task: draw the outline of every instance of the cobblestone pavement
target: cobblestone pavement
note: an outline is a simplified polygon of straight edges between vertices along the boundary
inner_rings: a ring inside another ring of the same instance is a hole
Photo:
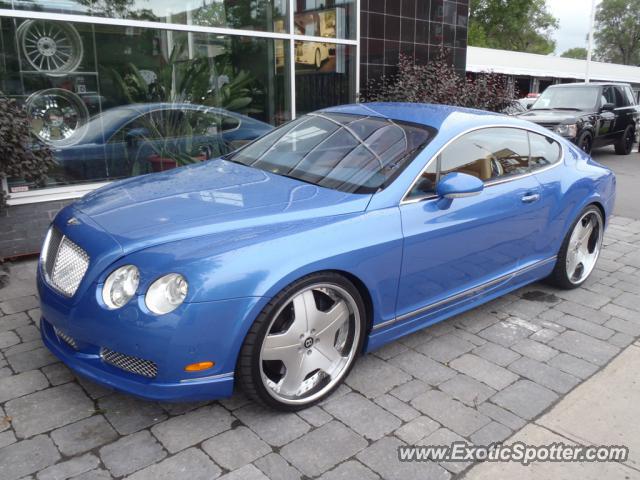
[[[598,266],[585,287],[572,291],[559,291],[538,283],[412,335],[360,359],[344,385],[327,402],[296,414],[281,414],[261,409],[239,393],[224,401],[192,404],[166,404],[141,401],[106,389],[76,377],[42,346],[37,327],[39,312],[34,283],[34,261],[12,265],[9,284],[0,291],[0,478],[75,479],[217,479],[231,480],[316,478],[327,479],[446,479],[458,476],[469,464],[399,463],[396,448],[403,444],[444,444],[460,438],[481,445],[508,438],[601,368],[640,335],[640,221],[613,217]]]

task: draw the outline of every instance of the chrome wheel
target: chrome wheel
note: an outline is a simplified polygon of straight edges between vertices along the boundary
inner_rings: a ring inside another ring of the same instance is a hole
[[[46,143],[57,146],[67,145],[81,139],[76,132],[88,121],[89,113],[86,106],[80,97],[74,93],[63,89],[48,89],[32,94],[25,102],[26,109],[30,119],[32,130],[36,136]]]
[[[310,403],[327,393],[342,379],[355,357],[361,333],[361,318],[355,299],[343,288],[335,284],[319,283],[305,288],[292,295],[274,315],[261,345],[259,362],[261,380],[268,393],[279,402],[292,405]]]
[[[38,71],[53,74],[71,72],[77,69],[82,60],[83,54],[83,46],[81,38],[74,26],[67,23],[42,20],[28,20],[20,25],[17,33],[23,55],[32,68]]]
[[[602,217],[599,212],[592,209],[583,214],[583,215],[575,225],[568,244],[566,259],[566,269],[567,277],[572,284],[576,285],[582,283],[590,275],[594,268],[600,253],[604,230]]]

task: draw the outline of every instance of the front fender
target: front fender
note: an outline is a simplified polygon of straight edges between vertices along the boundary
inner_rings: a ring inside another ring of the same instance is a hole
[[[169,272],[176,272],[185,276],[190,284],[186,303],[198,303],[249,297],[271,298],[293,281],[313,272],[331,270],[347,272],[360,280],[366,287],[372,303],[375,323],[393,319],[402,252],[402,235],[398,207],[387,209],[248,228],[164,244],[130,254],[119,260],[110,271],[122,264],[132,263],[138,266],[141,272],[140,291],[144,292],[155,279]]]

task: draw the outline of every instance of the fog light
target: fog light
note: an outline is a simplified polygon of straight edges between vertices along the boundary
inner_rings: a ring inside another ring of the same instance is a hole
[[[212,368],[215,364],[214,362],[208,361],[203,361],[205,362],[201,362],[190,364],[185,367],[185,371],[192,372],[200,371],[205,370]]]

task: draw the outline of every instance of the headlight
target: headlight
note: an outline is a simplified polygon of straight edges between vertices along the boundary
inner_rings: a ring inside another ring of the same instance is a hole
[[[573,138],[577,137],[577,125],[575,124],[568,124],[566,125],[559,125],[554,128],[555,132],[562,136]]]
[[[147,308],[152,312],[158,314],[165,314],[170,312],[177,308],[184,300],[188,291],[188,284],[186,280],[182,275],[176,273],[172,273],[164,276],[155,281],[149,288],[146,295],[145,300]]]
[[[133,265],[127,265],[117,269],[108,276],[103,286],[102,295],[103,300],[109,309],[116,309],[123,306],[134,296],[139,284],[139,271],[137,267]]]

